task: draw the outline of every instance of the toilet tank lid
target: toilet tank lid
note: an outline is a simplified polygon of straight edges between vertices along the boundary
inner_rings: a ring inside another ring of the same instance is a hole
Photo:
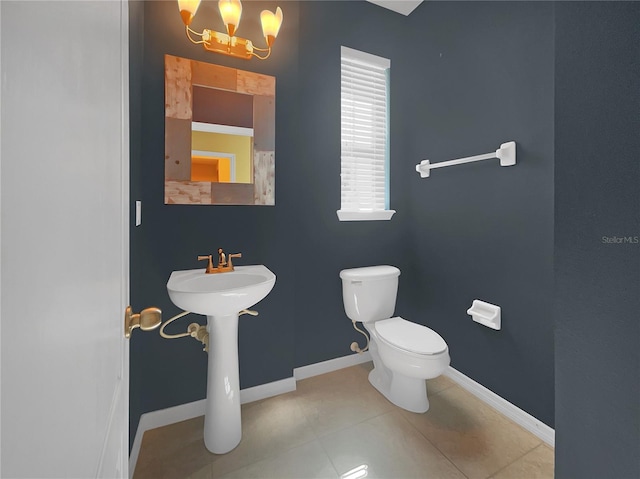
[[[419,324],[408,321],[399,316],[392,318],[375,322],[374,326],[376,331],[381,338],[387,342],[401,349],[419,354],[429,355],[433,355],[441,353],[447,350],[447,344],[439,334],[427,327]]]
[[[400,274],[400,270],[394,266],[384,265],[377,265],[379,266],[359,267],[360,268],[345,269],[340,272],[340,278],[343,279],[359,281],[366,280],[377,280],[398,277]]]

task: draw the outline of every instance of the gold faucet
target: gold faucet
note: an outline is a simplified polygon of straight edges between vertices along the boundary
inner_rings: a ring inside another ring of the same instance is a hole
[[[228,262],[226,256],[222,248],[218,248],[218,266],[214,267],[212,259],[212,255],[197,256],[197,260],[208,260],[208,264],[205,270],[205,274],[211,274],[229,272],[234,271],[234,267],[232,261],[233,258],[237,258],[242,257],[242,253],[232,254],[228,254]]]

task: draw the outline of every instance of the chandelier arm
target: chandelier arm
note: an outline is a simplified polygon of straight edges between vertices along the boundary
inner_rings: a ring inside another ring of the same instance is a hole
[[[260,48],[253,45],[253,49],[258,51],[269,52],[270,52],[271,48]]]
[[[265,60],[265,59],[269,58],[269,57],[271,53],[271,49],[268,49],[268,51],[267,55],[263,56],[263,57],[253,52],[251,52],[251,56],[252,55],[256,57],[261,60]]]
[[[199,36],[202,37],[203,35],[202,33],[198,33],[198,32],[192,29],[187,25],[186,28],[187,31],[191,33]]]
[[[191,33],[192,33],[201,37],[204,35],[195,31],[194,31],[187,26],[186,25],[186,30],[185,30],[187,38],[193,43],[196,44],[202,44],[207,43],[203,40],[201,40],[197,41],[192,38],[190,34]]]

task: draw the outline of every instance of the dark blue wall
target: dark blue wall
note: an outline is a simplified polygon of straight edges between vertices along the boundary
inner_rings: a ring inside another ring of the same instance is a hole
[[[555,192],[556,362],[556,478],[640,478],[640,256],[640,122],[640,2],[568,2],[558,4],[556,10]]]
[[[131,9],[139,13],[135,17],[137,26],[144,29],[144,43],[140,46],[136,36],[132,42],[131,77],[141,76],[131,94],[132,111],[131,166],[131,201],[143,200],[142,225],[131,231],[131,302],[136,311],[152,304],[161,307],[165,320],[181,311],[170,302],[166,289],[167,279],[173,270],[204,267],[196,259],[197,255],[213,253],[220,246],[228,252],[243,252],[243,259],[236,264],[266,264],[277,276],[277,282],[270,295],[257,306],[261,316],[254,318],[246,316],[240,321],[239,336],[241,387],[245,388],[289,377],[294,363],[294,306],[295,264],[302,260],[295,255],[297,241],[295,220],[290,209],[299,200],[295,165],[299,160],[295,135],[298,123],[297,93],[298,57],[298,6],[296,2],[287,3],[284,22],[271,58],[265,62],[234,59],[206,52],[186,39],[175,1],[132,2]],[[276,76],[276,207],[234,206],[164,205],[164,57],[169,54]],[[141,413],[194,401],[205,397],[207,356],[193,339],[164,340],[157,334],[139,334],[131,341],[130,436],[134,436]],[[260,41],[259,13],[263,8],[275,9],[276,2],[243,2],[243,22],[238,33]],[[192,25],[196,30],[219,23],[217,2],[203,2]],[[194,319],[206,324],[206,318],[194,316],[176,323],[169,332],[183,332]],[[133,119],[133,112],[139,111],[139,121]]]
[[[439,331],[450,345],[453,366],[551,426],[554,422],[552,289],[553,285],[553,13],[552,4],[506,3],[426,2],[407,18],[360,2],[302,2],[300,18],[300,85],[302,112],[300,177],[305,179],[308,194],[301,198],[297,218],[312,240],[303,245],[299,255],[319,273],[312,286],[296,288],[296,310],[311,306],[307,320],[296,321],[296,366],[347,354],[349,322],[343,313],[337,272],[344,267],[392,263],[402,270],[396,313]],[[391,59],[391,207],[399,211],[391,221],[362,225],[336,222],[335,211],[339,206],[340,44]],[[489,152],[510,139],[518,142],[518,166],[498,168],[498,160],[435,171],[430,179],[420,179],[414,168],[421,159],[441,160]],[[501,305],[505,324],[499,333],[472,322],[466,312],[475,297]]]
[[[264,263],[279,276],[273,292],[257,306],[261,316],[240,320],[240,378],[243,389],[291,376],[293,368],[349,354],[349,343],[360,338],[343,312],[339,271],[344,268],[377,264],[394,264],[402,270],[396,313],[437,330],[450,345],[453,366],[553,427],[553,322],[551,308],[553,280],[553,6],[544,3],[504,2],[425,2],[408,18],[365,2],[346,2],[287,2],[283,5],[285,20],[271,59],[265,62],[236,60],[204,52],[186,40],[175,2],[148,2],[132,5],[145,38],[132,40],[132,200],[143,200],[143,224],[131,233],[132,304],[136,310],[153,304],[163,308],[165,319],[178,312],[168,299],[165,285],[171,270],[202,267],[194,258],[222,246],[228,251],[242,251],[245,264]],[[163,205],[164,145],[163,54],[171,54],[277,76],[276,147],[276,207]],[[390,222],[337,222],[336,210],[340,208],[340,44],[391,59],[391,207],[398,211]],[[139,334],[131,343],[131,431],[134,435],[141,413],[205,398],[206,356],[193,339],[167,341],[154,334]],[[420,179],[414,168],[421,159],[442,160],[492,151],[509,139],[518,142],[518,166],[500,169],[496,160],[433,171],[431,179]],[[504,330],[497,332],[473,323],[465,312],[475,297],[503,307]],[[275,6],[276,2],[245,2],[240,35],[259,39],[258,11]],[[204,2],[195,20],[195,29],[218,21],[214,2]]]
[[[381,264],[394,264],[403,271],[407,269],[409,257],[405,242],[408,237],[408,214],[406,189],[410,173],[399,168],[399,159],[406,156],[404,117],[402,109],[394,106],[400,93],[396,78],[394,59],[403,46],[402,30],[407,18],[366,2],[300,2],[300,64],[299,87],[300,123],[298,131],[299,161],[296,165],[299,184],[303,186],[293,210],[300,237],[305,239],[297,243],[298,278],[295,299],[296,318],[295,323],[296,346],[294,368],[350,354],[349,344],[355,340],[362,341],[344,312],[339,271],[345,268]],[[336,213],[340,205],[340,49],[342,45],[391,59],[390,153],[391,157],[390,192],[390,208],[398,211],[390,221],[339,222]],[[401,288],[398,304],[410,303],[410,291]]]
[[[409,179],[408,219],[409,243],[413,265],[402,286],[412,289],[411,320],[429,325],[445,338],[451,351],[452,366],[550,426],[554,426],[554,356],[552,302],[553,282],[553,102],[554,47],[553,4],[538,2],[426,2],[409,17],[410,33],[407,44],[419,46],[417,50],[405,48],[395,55],[394,79],[402,96],[394,104],[406,121],[407,156],[396,159]],[[421,179],[412,169],[423,158],[434,162],[495,151],[501,143],[513,140],[517,143],[517,165],[503,168],[494,160],[433,170],[429,179]],[[502,330],[495,331],[473,322],[466,312],[476,298],[502,307]]]

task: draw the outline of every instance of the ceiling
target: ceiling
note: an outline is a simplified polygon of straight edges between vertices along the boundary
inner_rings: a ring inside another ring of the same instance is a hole
[[[367,0],[369,2],[385,8],[389,9],[407,16],[416,8],[422,3],[422,0]]]

